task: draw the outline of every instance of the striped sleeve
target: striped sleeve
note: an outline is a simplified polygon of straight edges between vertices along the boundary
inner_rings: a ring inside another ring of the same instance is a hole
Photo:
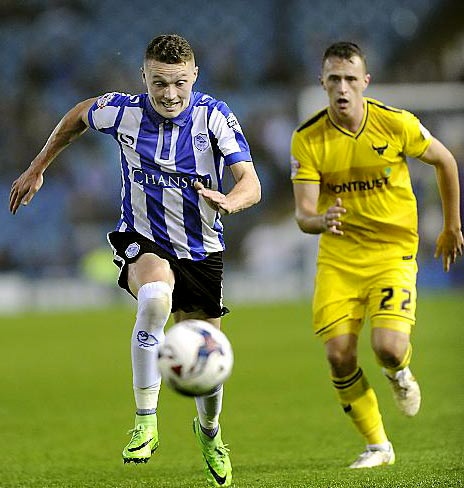
[[[89,124],[92,129],[104,132],[112,132],[108,129],[112,129],[115,125],[122,106],[127,104],[130,99],[130,95],[114,92],[101,95],[90,108],[88,114]]]
[[[252,161],[251,152],[247,141],[244,135],[241,127],[236,117],[225,102],[217,102],[209,109],[209,116],[208,127],[216,141],[220,152],[223,156],[226,165],[231,165],[238,162],[245,161]]]

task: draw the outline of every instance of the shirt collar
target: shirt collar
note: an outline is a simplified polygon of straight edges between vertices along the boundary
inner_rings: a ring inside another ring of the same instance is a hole
[[[366,98],[363,98],[363,117],[360,125],[357,131],[353,132],[339,125],[334,121],[330,115],[329,110],[327,110],[327,115],[332,125],[337,129],[347,135],[351,137],[358,138],[363,131],[367,121],[368,115],[368,106]]]

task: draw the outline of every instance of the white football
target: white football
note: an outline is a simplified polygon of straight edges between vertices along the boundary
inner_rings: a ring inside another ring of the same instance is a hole
[[[194,319],[190,319],[175,324],[167,331],[164,343],[159,347],[158,364],[164,382],[179,393],[190,396],[198,396],[206,394],[212,391],[226,380],[231,375],[233,364],[233,352],[230,342],[224,333],[206,321]]]

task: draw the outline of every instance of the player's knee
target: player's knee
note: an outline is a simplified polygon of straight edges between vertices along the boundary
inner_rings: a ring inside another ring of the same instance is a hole
[[[405,333],[388,329],[376,328],[373,329],[372,342],[372,347],[378,361],[382,366],[392,368],[396,367],[400,365],[408,351],[409,345],[409,335]]]
[[[168,261],[154,254],[146,253],[140,256],[136,262],[129,264],[128,269],[128,283],[132,293],[137,297],[139,294],[139,290],[146,284],[161,282],[167,283],[172,289],[174,285],[174,277],[173,272]]]
[[[356,352],[350,349],[340,348],[332,348],[327,351],[327,359],[331,367],[333,374],[337,377],[342,377],[346,376],[350,374],[356,369],[357,365],[357,357]]]
[[[398,366],[402,361],[407,351],[407,344],[395,343],[389,342],[391,343],[379,343],[375,344],[373,348],[377,358],[381,365],[385,367],[393,368]]]
[[[327,359],[331,367],[333,375],[340,378],[349,375],[354,372],[357,366],[357,336],[353,334],[342,334],[342,335],[331,338],[325,344]]]
[[[147,283],[142,286],[139,291],[137,296],[138,304],[137,316],[140,318],[144,318],[148,323],[153,323],[168,317],[171,311],[172,295],[172,291],[170,286],[166,283],[158,280],[157,282]]]

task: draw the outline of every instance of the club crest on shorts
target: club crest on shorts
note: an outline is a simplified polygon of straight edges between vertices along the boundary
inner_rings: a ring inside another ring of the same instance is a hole
[[[135,243],[132,243],[127,247],[125,251],[125,255],[129,258],[133,258],[134,257],[138,254],[140,250],[140,246],[138,243],[134,242]]]

